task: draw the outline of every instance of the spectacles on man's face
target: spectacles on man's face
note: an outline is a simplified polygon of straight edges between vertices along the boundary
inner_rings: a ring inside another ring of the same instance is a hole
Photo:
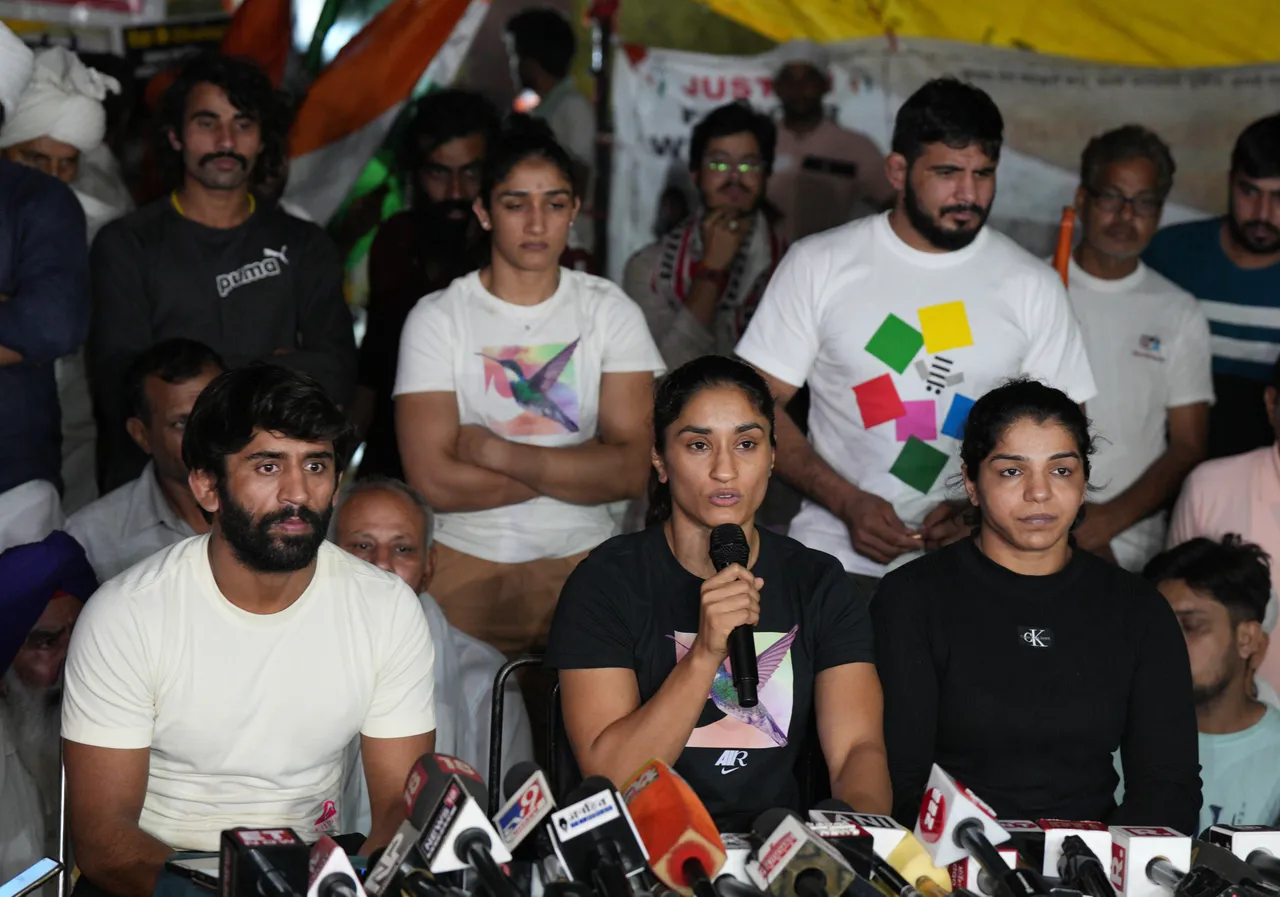
[[[1128,197],[1116,191],[1097,191],[1090,188],[1088,191],[1098,209],[1109,214],[1120,214],[1126,205],[1132,205],[1134,213],[1137,217],[1152,218],[1159,216],[1163,206],[1163,200],[1157,197],[1147,196]]]
[[[763,169],[763,162],[757,159],[733,160],[721,158],[712,158],[705,161],[705,167],[709,172],[717,174],[725,174],[732,171],[744,176],[759,174]]]

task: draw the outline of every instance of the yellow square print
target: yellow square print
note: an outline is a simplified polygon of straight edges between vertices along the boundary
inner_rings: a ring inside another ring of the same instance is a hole
[[[931,306],[919,309],[918,314],[924,339],[926,353],[933,354],[972,345],[973,341],[964,305],[960,300]]]

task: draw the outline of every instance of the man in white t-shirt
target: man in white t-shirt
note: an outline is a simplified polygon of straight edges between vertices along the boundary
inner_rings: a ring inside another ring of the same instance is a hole
[[[191,412],[184,439],[184,458],[198,502],[213,516],[213,531],[167,548],[107,583],[86,606],[73,635],[67,666],[63,714],[69,814],[77,859],[87,881],[120,897],[143,897],[152,893],[164,861],[175,850],[218,850],[219,832],[232,827],[291,827],[309,839],[338,828],[343,752],[359,732],[373,812],[367,850],[386,845],[405,814],[400,792],[411,764],[434,746],[433,643],[417,597],[403,582],[324,541],[349,443],[349,423],[314,378],[276,366],[255,365],[222,374],[204,390]]]
[[[1076,203],[1083,240],[1072,255],[1068,275],[1068,290],[1099,391],[1087,408],[1099,440],[1091,480],[1101,490],[1091,495],[1084,521],[1073,534],[1081,548],[1114,558],[1123,568],[1137,572],[1163,548],[1167,521],[1164,508],[1177,494],[1184,478],[1207,452],[1209,406],[1213,399],[1209,327],[1196,299],[1142,263],[1140,257],[1157,231],[1163,203],[1171,190],[1175,166],[1167,145],[1153,132],[1131,124],[1092,139],[1084,151]]]
[[[958,503],[946,502],[948,482],[959,472],[958,441],[973,401],[1010,376],[1039,377],[1083,403],[1094,395],[1094,383],[1063,285],[1050,268],[984,224],[993,200],[1003,124],[999,111],[984,91],[948,78],[929,82],[904,103],[897,117],[887,173],[898,194],[894,210],[803,239],[785,256],[736,352],[762,371],[783,406],[806,381],[811,389],[810,443],[784,413],[778,415],[777,471],[809,499],[791,526],[791,536],[838,559],[870,588],[889,568],[966,533]]]

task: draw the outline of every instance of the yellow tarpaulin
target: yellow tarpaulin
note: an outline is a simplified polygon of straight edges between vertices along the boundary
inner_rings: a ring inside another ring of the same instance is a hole
[[[1200,0],[1128,0],[1124,2],[1089,0],[704,0],[715,11],[777,41],[803,37],[826,42],[889,33],[903,38],[926,37],[1032,50],[1042,53],[1110,63],[1175,67],[1225,66],[1280,61],[1280,0],[1227,0],[1210,4]]]

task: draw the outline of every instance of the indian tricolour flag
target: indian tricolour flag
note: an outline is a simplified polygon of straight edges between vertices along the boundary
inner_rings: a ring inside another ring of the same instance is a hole
[[[340,51],[312,84],[296,116],[290,135],[290,175],[284,198],[305,209],[317,222],[326,223],[340,206],[365,165],[380,148],[395,119],[420,82],[451,84],[489,7],[488,0],[394,0]]]

